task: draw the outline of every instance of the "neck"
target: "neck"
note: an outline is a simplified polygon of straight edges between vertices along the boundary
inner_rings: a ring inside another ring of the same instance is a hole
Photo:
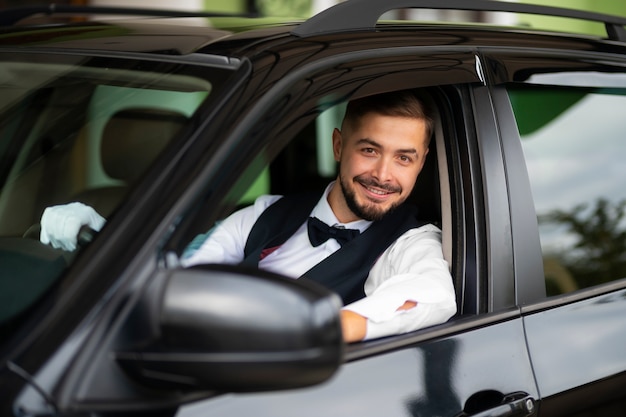
[[[344,224],[360,220],[363,220],[353,213],[348,206],[339,183],[339,179],[337,179],[333,185],[327,196],[327,201],[333,213],[340,223]]]

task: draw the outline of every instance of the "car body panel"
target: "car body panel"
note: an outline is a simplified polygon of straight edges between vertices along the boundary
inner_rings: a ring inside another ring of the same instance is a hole
[[[456,415],[466,407],[476,407],[475,411],[485,411],[499,404],[489,395],[496,386],[502,395],[523,391],[537,399],[537,393],[524,342],[523,329],[520,319],[511,319],[467,332],[449,336],[412,346],[406,346],[396,351],[348,363],[328,382],[315,388],[274,394],[232,395],[183,407],[177,415],[181,417],[190,417],[207,413],[218,416],[225,415],[254,413],[259,416],[289,416],[297,414],[303,416],[359,414],[365,416],[378,416],[382,413],[391,416]],[[342,398],[341,405],[336,402],[337,397]]]
[[[563,415],[576,412],[600,404],[616,402],[615,410],[610,408],[604,412],[613,413],[623,406],[620,393],[624,380],[624,370],[626,365],[623,353],[625,326],[623,322],[625,290],[623,289],[547,310],[525,315],[524,320],[529,349],[545,409],[556,415]]]

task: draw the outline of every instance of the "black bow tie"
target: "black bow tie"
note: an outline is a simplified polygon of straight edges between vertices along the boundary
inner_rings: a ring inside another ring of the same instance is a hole
[[[345,244],[360,234],[360,230],[343,228],[330,226],[315,217],[310,217],[308,220],[308,235],[311,243],[315,248],[328,240],[328,239],[333,238],[341,245]]]

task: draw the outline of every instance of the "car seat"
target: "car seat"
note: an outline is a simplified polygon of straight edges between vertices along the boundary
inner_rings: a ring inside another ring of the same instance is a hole
[[[105,218],[109,217],[121,202],[132,185],[136,182],[158,155],[187,122],[187,117],[180,113],[174,111],[151,108],[127,108],[116,113],[109,119],[103,130],[99,148],[100,164],[105,177],[100,185],[88,187],[70,195],[57,192],[60,188],[67,189],[67,186],[59,187],[55,186],[53,191],[48,190],[45,199],[39,198],[41,207],[37,211],[40,217],[44,208],[53,205],[81,202],[92,207]],[[76,171],[82,172],[81,176],[86,176],[86,171],[94,169],[88,167],[85,135],[80,135],[74,144],[70,156],[65,155],[63,158],[84,167]],[[38,239],[40,230],[39,218],[31,219],[30,225],[22,237]],[[71,179],[76,182],[85,182],[84,177],[79,180]],[[64,181],[63,176],[56,181]]]
[[[102,169],[109,179],[114,181],[106,185],[85,189],[72,197],[72,201],[78,201],[91,206],[104,217],[108,217],[120,203],[132,184],[136,182],[158,155],[187,122],[187,118],[182,114],[174,111],[150,108],[128,108],[115,113],[107,123],[103,131],[100,149],[100,154]]]

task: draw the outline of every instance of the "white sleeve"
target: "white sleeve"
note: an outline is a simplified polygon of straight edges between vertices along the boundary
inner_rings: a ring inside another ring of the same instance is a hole
[[[244,256],[244,250],[247,239],[250,232],[257,219],[267,207],[279,199],[282,196],[266,195],[256,199],[254,204],[239,210],[214,226],[210,231],[205,234],[204,241],[195,252],[181,259],[181,263],[184,267],[188,267],[199,264],[217,263],[224,264],[235,264],[242,261]]]
[[[373,267],[365,284],[366,297],[343,307],[368,318],[366,339],[370,339],[413,331],[425,327],[445,322],[456,313],[456,296],[448,265],[443,257],[441,245],[441,231],[431,224],[415,229],[409,230],[387,249]],[[417,302],[417,306],[407,310],[396,311],[407,301]]]

